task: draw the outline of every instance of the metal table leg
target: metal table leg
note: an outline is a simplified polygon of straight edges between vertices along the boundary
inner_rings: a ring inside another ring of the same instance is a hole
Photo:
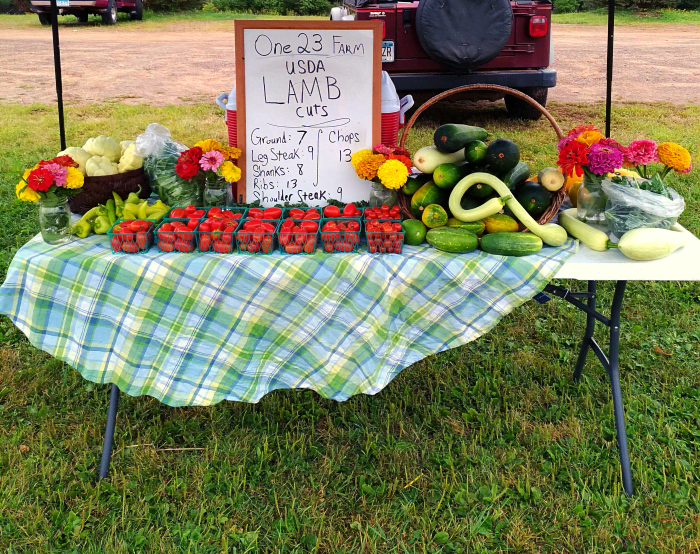
[[[118,404],[119,396],[120,391],[116,385],[111,384],[110,400],[104,438],[103,447],[99,472],[99,479],[105,479],[108,475],[111,456]]]
[[[596,311],[596,281],[589,281],[587,293],[572,292],[564,288],[550,284],[545,287],[545,291],[561,298],[572,304],[587,315],[586,328],[579,353],[573,376],[575,380],[579,380],[589,349],[593,351],[608,375],[610,380],[618,445],[619,456],[622,474],[623,487],[628,497],[633,495],[633,486],[629,459],[624,410],[619,377],[619,339],[621,308],[627,281],[617,281],[611,308],[610,319]],[[593,337],[596,320],[609,328],[609,359]],[[587,303],[580,302],[580,298],[586,299]]]

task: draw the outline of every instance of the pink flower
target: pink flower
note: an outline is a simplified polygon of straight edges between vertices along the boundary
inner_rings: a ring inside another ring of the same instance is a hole
[[[679,172],[676,173],[680,174],[688,174],[691,172],[692,168],[692,161],[691,161],[689,166],[685,169]]]
[[[373,146],[372,150],[373,150],[375,154],[381,154],[386,156],[390,155],[394,153],[394,149],[386,146],[382,144],[378,144]]]
[[[204,153],[199,163],[203,170],[207,170],[216,171],[221,163],[224,161],[223,155],[217,151],[214,150]]]
[[[591,144],[588,154],[588,166],[591,172],[598,175],[603,175],[607,173],[612,172],[621,167],[623,162],[623,154],[616,148],[609,146],[605,146],[598,143]]]
[[[54,184],[58,187],[63,187],[66,183],[67,173],[67,169],[57,163],[49,164],[43,166],[43,168],[49,171],[53,174],[54,178]]]
[[[650,140],[640,140],[631,142],[627,149],[624,162],[633,165],[646,165],[650,163],[658,161],[658,157],[657,146],[655,142]]]
[[[608,146],[616,148],[626,155],[628,148],[620,144],[612,138],[603,138],[597,143],[604,146]]]
[[[566,136],[559,141],[557,145],[557,152],[561,152],[567,144],[576,140],[576,136]]]

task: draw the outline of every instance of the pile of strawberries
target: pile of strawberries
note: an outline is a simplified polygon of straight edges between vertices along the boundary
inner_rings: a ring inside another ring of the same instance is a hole
[[[114,253],[122,252],[129,253],[137,253],[147,251],[152,241],[152,228],[153,222],[146,220],[126,220],[120,222],[112,227],[110,243]]]
[[[367,239],[368,253],[401,253],[403,244],[403,229],[401,223],[388,221],[367,220],[365,224],[365,232]]]
[[[345,221],[341,219],[334,220],[326,221],[321,230],[321,239],[324,251],[328,253],[339,252],[345,253],[355,251],[360,241],[360,221],[352,220]]]

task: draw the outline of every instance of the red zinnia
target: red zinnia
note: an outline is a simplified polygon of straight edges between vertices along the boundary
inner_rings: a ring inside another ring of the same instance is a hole
[[[197,147],[193,147],[181,153],[175,168],[175,172],[182,178],[188,180],[195,176],[199,170],[199,162],[203,152],[201,148]]]
[[[54,176],[51,171],[41,168],[37,168],[30,173],[27,183],[30,188],[36,191],[46,192],[54,182]]]
[[[565,175],[570,176],[583,176],[583,171],[582,166],[588,164],[587,153],[588,147],[584,144],[576,141],[572,141],[563,146],[559,154],[557,165],[561,167]]]
[[[412,167],[412,162],[407,156],[399,154],[392,154],[388,156],[388,159],[392,159],[397,160],[401,162],[406,166],[410,174],[410,171]]]
[[[38,163],[39,167],[42,167],[46,165],[55,164],[61,165],[63,167],[79,167],[79,164],[73,160],[69,155],[65,155],[63,156],[59,156],[47,161],[43,160]]]
[[[575,127],[568,132],[567,136],[572,136],[576,137],[587,131],[595,131],[600,133],[601,131],[591,124],[581,125]]]
[[[404,156],[408,158],[411,158],[411,154],[410,154],[409,150],[399,146],[395,146],[393,149],[395,155],[400,155]]]

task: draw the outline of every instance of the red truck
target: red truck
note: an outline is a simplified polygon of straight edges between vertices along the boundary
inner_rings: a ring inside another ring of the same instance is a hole
[[[375,3],[371,0],[345,0],[344,4],[331,10],[330,20],[379,20],[383,21],[382,68],[388,72],[399,93],[438,93],[461,85],[480,84],[501,85],[520,90],[545,106],[549,87],[556,86],[556,71],[548,67],[553,61],[551,30],[551,2],[547,0],[423,0],[412,2]],[[505,101],[509,116],[527,119],[538,119],[542,113],[519,98],[506,96]]]
[[[103,24],[110,25],[116,24],[118,12],[129,13],[132,20],[142,20],[143,0],[56,0],[59,15],[75,15],[79,22],[87,23],[89,14],[101,14]],[[31,0],[31,11],[37,14],[42,25],[50,25],[51,0]]]

